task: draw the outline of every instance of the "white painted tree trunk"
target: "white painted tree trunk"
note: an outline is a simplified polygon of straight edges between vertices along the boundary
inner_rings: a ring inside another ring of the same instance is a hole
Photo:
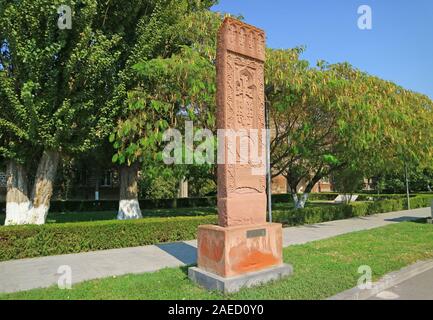
[[[302,209],[304,208],[309,196],[309,193],[303,193],[299,198],[297,194],[292,194],[293,200],[294,200],[295,208],[298,209]]]
[[[118,220],[126,220],[137,219],[142,218],[142,214],[140,208],[138,198],[138,166],[139,165],[135,164],[131,166],[125,166],[121,167],[120,172],[120,194],[119,209],[117,217]]]
[[[188,179],[187,181],[185,177],[183,177],[180,182],[179,184],[179,188],[178,197],[181,198],[188,198]]]
[[[27,176],[24,167],[20,164],[13,160],[11,160],[7,163],[6,174],[7,184],[6,207],[6,214],[5,225],[13,225],[28,224],[28,212],[31,205],[28,193]]]
[[[32,192],[32,204],[28,216],[28,223],[33,224],[44,224],[49,210],[51,198],[53,194],[53,187],[56,175],[60,157],[59,152],[49,151],[45,151],[42,156],[37,169],[35,180]]]
[[[6,218],[5,225],[40,224],[44,224],[47,216],[53,191],[53,186],[57,171],[60,156],[58,152],[50,151],[45,151],[42,156],[37,169],[31,197],[28,196],[27,175],[23,166],[14,161],[9,161],[7,165],[7,189],[6,212]]]

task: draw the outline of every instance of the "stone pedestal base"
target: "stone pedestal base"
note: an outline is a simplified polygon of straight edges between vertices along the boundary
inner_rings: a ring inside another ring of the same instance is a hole
[[[208,225],[200,226],[198,230],[198,267],[202,270],[215,274],[222,277],[231,277],[247,273],[259,271],[270,267],[282,265],[282,224],[266,223],[264,224],[230,227],[223,227],[212,225]]]
[[[433,218],[427,218],[427,223],[429,224],[433,224]]]
[[[272,267],[265,270],[245,274],[233,277],[225,278],[203,270],[202,269],[193,267],[188,269],[189,278],[203,287],[209,290],[217,290],[226,293],[233,293],[238,291],[242,288],[246,288],[263,284],[272,281],[278,280],[284,277],[291,275],[293,272],[292,266],[284,264],[283,265]]]
[[[198,235],[198,268],[190,268],[189,275],[192,280],[209,289],[220,290],[226,292],[233,292],[238,290],[242,287],[255,285],[278,279],[291,273],[293,268],[283,264],[282,253],[282,224],[266,223],[264,224],[230,227],[223,227],[212,225],[199,226]]]

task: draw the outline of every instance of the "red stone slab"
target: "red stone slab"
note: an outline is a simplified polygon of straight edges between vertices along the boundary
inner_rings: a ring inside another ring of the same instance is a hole
[[[258,154],[262,154],[264,148],[262,134],[265,128],[264,111],[264,71],[265,49],[265,36],[264,31],[231,18],[226,18],[221,27],[218,34],[217,67],[217,128],[237,132],[241,130],[247,130],[247,136],[251,139],[250,129],[257,130],[258,141],[257,142]],[[264,170],[262,174],[253,174],[253,169],[261,167],[264,169],[264,163],[259,164],[248,161],[248,163],[240,163],[240,159],[235,163],[230,163],[228,158],[230,153],[229,140],[219,141],[219,148],[224,148],[225,159],[224,163],[218,165],[218,202],[219,222],[220,226],[230,226],[265,223],[266,219],[266,183]],[[236,153],[240,153],[240,145],[236,145]]]

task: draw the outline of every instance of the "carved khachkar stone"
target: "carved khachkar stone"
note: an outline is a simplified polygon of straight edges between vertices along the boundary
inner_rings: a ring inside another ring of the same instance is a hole
[[[247,137],[242,146],[240,138],[237,142],[236,151],[229,147],[233,140],[226,139],[221,141],[225,162],[218,165],[218,199],[219,225],[225,227],[230,226],[265,223],[266,214],[266,190],[265,169],[260,175],[252,170],[264,167],[264,163],[253,163],[249,158],[247,163],[241,162],[240,147],[247,147],[245,141],[254,141],[258,152],[257,156],[261,155],[264,150],[262,133],[265,128],[264,109],[264,72],[265,50],[265,35],[263,31],[234,19],[226,18],[218,34],[217,71],[217,102],[218,108],[217,123],[218,129],[225,129],[227,134],[234,132],[240,136]],[[235,152],[236,163],[227,159]],[[252,135],[256,135],[256,140],[250,139]]]
[[[219,136],[219,155],[223,151],[222,164],[219,158],[218,171],[218,203],[219,225],[205,225],[198,228],[198,268],[189,268],[189,277],[206,288],[228,292],[236,291],[245,286],[250,286],[278,279],[291,273],[293,268],[282,263],[282,225],[266,222],[266,189],[264,163],[265,158],[260,156],[255,159],[250,152],[245,160],[241,157],[245,148],[256,147],[257,155],[264,155],[264,131],[265,127],[264,114],[264,81],[265,35],[263,31],[234,19],[226,17],[219,31],[218,38],[217,67],[217,102],[218,112],[217,119],[218,129],[225,131],[225,136]],[[234,148],[226,138],[228,132],[241,133]]]

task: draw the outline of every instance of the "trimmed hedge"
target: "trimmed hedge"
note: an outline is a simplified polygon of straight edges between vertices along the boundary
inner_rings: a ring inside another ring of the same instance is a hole
[[[118,211],[119,200],[102,200],[98,201],[88,200],[68,200],[64,201],[58,200],[54,200],[50,202],[50,212],[88,212],[111,211]],[[207,207],[212,207],[217,205],[216,197],[205,197],[201,198],[193,198],[171,199],[162,199],[152,200],[148,199],[139,201],[141,209],[165,209],[184,208]],[[6,206],[5,202],[0,202],[0,208],[5,208]]]
[[[119,200],[102,200],[98,201],[92,200],[52,200],[50,203],[50,212],[88,212],[111,211],[118,211]],[[168,209],[185,208],[208,207],[213,207],[217,205],[217,200],[216,196],[208,196],[210,197],[194,198],[166,199],[151,199],[139,200],[141,210],[142,209]],[[308,200],[334,200],[338,195],[338,193],[311,193]],[[293,201],[291,194],[277,194],[272,196],[272,203],[288,203]],[[0,201],[0,208],[5,208],[6,206],[5,202]]]
[[[197,229],[199,225],[217,223],[217,215],[197,217],[149,218],[127,221],[119,221],[115,220],[105,221],[48,224],[40,226],[16,226],[0,227],[0,261],[25,258],[83,252],[119,248],[140,246],[161,243],[190,240],[196,238]],[[396,199],[368,202],[357,202],[346,205],[333,205],[318,207],[311,207],[295,210],[277,210],[273,212],[274,221],[293,226],[295,225],[310,224],[370,215],[380,213],[403,210],[407,207],[407,200],[401,197]],[[419,195],[411,199],[411,208],[429,207],[433,200],[433,195]]]
[[[217,216],[213,216],[197,217],[151,218],[127,221],[106,221],[50,224],[39,226],[20,226],[0,227],[0,261],[33,257],[75,253],[109,249],[140,246],[161,243],[196,239],[198,225],[217,223]]]
[[[331,201],[335,199],[338,195],[338,193],[334,193],[331,192],[327,193],[312,193],[310,194],[308,199],[314,201],[318,200],[327,201]],[[272,195],[272,203],[288,203],[293,201],[292,195],[290,193],[288,194],[278,194]]]
[[[379,194],[358,193],[354,193],[358,195],[358,201],[363,201],[373,200],[375,201],[380,200],[397,199],[404,198],[407,196],[404,194]],[[308,200],[315,201],[333,201],[341,193],[333,192],[325,192],[321,193],[310,193]],[[272,196],[272,203],[285,203],[292,202],[292,194],[278,194]],[[417,195],[412,193],[411,197],[415,197]]]
[[[88,200],[68,200],[64,201],[58,200],[54,200],[50,202],[50,212],[88,212],[111,211],[117,211],[120,203],[116,200],[102,200],[98,201]],[[168,199],[157,199],[155,200],[147,199],[139,201],[141,209],[166,209],[185,208],[208,207],[215,207],[217,204],[217,200],[215,196],[208,196],[210,197],[194,198]],[[358,201],[366,201],[371,199],[376,200],[398,199],[406,197],[404,194],[383,194],[379,195],[375,194],[359,194]],[[309,200],[333,201],[339,194],[330,192],[328,193],[311,193],[309,196]],[[272,196],[272,203],[288,203],[293,201],[291,194],[277,194]],[[5,202],[0,201],[0,213],[6,206]],[[411,195],[411,197],[415,197],[415,195]]]
[[[404,194],[359,194],[357,201],[370,201],[372,200],[377,201],[383,200],[398,199],[406,199],[408,195]],[[412,194],[411,193],[410,198],[413,198],[417,196],[417,194]]]
[[[282,223],[285,225],[292,226],[317,223],[351,218],[371,215],[381,213],[406,210],[407,208],[407,199],[402,197],[401,198],[368,202],[357,202],[335,206],[307,207],[303,209],[277,210],[273,211],[273,218],[274,222]],[[413,197],[410,201],[411,209],[430,207],[433,200],[433,195],[420,195]]]

